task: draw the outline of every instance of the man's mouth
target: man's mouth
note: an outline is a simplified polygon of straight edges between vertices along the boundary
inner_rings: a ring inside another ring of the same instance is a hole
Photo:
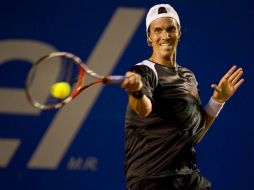
[[[159,46],[162,50],[167,50],[168,51],[172,49],[173,47],[172,43],[160,43]]]
[[[158,45],[162,47],[167,47],[171,46],[171,43],[162,43]]]

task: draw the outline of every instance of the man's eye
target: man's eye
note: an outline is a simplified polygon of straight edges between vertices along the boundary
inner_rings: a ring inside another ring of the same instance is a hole
[[[155,31],[157,33],[161,32],[161,29],[157,28],[153,31]]]
[[[177,29],[174,27],[169,27],[167,31],[169,32],[173,32]]]

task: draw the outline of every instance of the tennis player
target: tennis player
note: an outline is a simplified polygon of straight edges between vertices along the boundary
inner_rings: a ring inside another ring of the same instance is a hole
[[[181,26],[179,17],[174,8],[167,4],[160,4],[152,7],[147,14],[146,21],[147,40],[152,49],[152,55],[147,59],[135,65],[130,71],[126,73],[127,77],[122,85],[129,95],[128,106],[126,116],[126,146],[125,163],[126,181],[129,190],[207,190],[211,188],[211,184],[208,180],[201,176],[198,168],[196,164],[195,145],[202,139],[221,110],[226,102],[244,82],[242,78],[243,70],[234,66],[222,77],[218,85],[212,84],[214,91],[210,100],[205,107],[201,107],[201,103],[198,91],[197,82],[193,73],[188,69],[179,65],[176,61],[176,52],[178,43],[181,36]]]

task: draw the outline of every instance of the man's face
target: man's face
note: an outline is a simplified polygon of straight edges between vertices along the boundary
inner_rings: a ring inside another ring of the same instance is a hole
[[[180,33],[179,28],[177,23],[174,19],[166,17],[162,17],[155,20],[150,24],[148,36],[148,41],[151,45],[153,49],[153,56],[156,56],[157,58],[164,59],[168,59],[172,58],[173,54],[175,51],[180,37]]]

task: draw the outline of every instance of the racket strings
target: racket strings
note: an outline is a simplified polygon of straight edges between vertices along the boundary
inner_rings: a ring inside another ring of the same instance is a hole
[[[92,70],[86,65],[81,61],[81,59],[69,53],[63,52],[55,52],[41,58],[35,63],[30,71],[26,80],[26,92],[28,99],[33,106],[42,109],[53,109],[61,107],[69,102],[84,90],[90,87],[100,84],[116,84],[121,82],[125,78],[122,76],[103,76],[98,74]],[[67,90],[69,92],[67,96],[64,95],[66,92],[65,86],[60,85],[70,85],[70,93],[68,87]],[[54,87],[59,83],[60,87],[58,89]]]
[[[74,83],[76,81],[74,80],[73,79],[73,74],[77,74],[75,72],[75,64],[73,64],[72,60],[66,58],[62,58],[60,70],[58,79],[56,80],[59,81],[65,81],[70,83]]]

